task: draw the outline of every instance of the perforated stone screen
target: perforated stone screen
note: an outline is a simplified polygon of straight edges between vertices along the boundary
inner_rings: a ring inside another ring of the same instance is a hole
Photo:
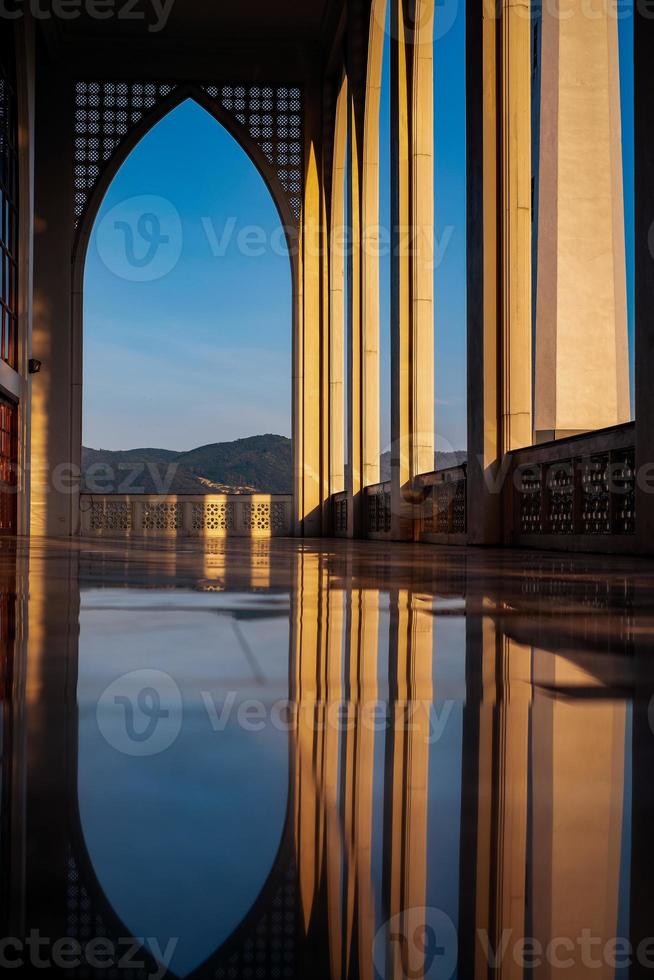
[[[76,227],[85,214],[91,195],[103,172],[120,146],[134,128],[165,99],[179,88],[169,82],[79,81],[75,84],[74,207],[74,217]],[[242,145],[255,144],[264,155],[288,200],[292,214],[299,220],[302,204],[303,164],[303,96],[300,87],[227,85],[205,84],[199,89],[229,115],[243,131]]]

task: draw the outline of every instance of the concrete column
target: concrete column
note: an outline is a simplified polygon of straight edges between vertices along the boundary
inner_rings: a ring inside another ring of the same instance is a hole
[[[417,11],[413,50],[411,123],[411,177],[412,197],[411,206],[413,241],[412,256],[412,319],[411,374],[412,396],[411,462],[412,478],[434,469],[435,430],[434,407],[434,139],[433,73],[434,0],[420,0]]]
[[[534,423],[537,442],[626,422],[630,419],[625,243],[618,32],[615,11],[597,4],[597,13],[590,17],[581,0],[561,0],[557,7],[544,3],[541,22],[540,156],[537,165],[539,204],[537,255],[536,341]]]
[[[67,536],[74,531],[78,494],[65,486],[71,484],[69,466],[79,466],[81,439],[73,408],[76,397],[75,387],[81,384],[81,365],[72,363],[71,312],[71,263],[73,228],[72,178],[73,128],[73,102],[72,79],[50,67],[41,65],[36,70],[34,284],[32,352],[42,363],[41,372],[32,379],[31,494],[31,530],[34,535]]]
[[[322,94],[318,86],[308,88],[306,95],[305,189],[300,244],[298,296],[296,313],[299,323],[295,334],[293,394],[294,398],[293,427],[295,453],[294,472],[294,496],[296,515],[296,533],[305,536],[319,536],[322,531],[322,519],[324,483],[321,478],[321,415],[323,408],[321,396],[321,360],[324,305],[321,301],[321,251],[323,244],[320,181],[319,175],[321,171],[320,151],[322,138]]]
[[[344,231],[345,201],[344,197],[347,130],[347,109],[348,99],[347,80],[344,74],[338,94],[336,106],[332,177],[331,214],[329,253],[330,279],[329,331],[330,343],[329,380],[330,495],[345,490],[344,396],[345,328],[345,236]]]
[[[362,482],[364,487],[378,483],[380,478],[380,360],[379,231],[380,106],[387,0],[372,0],[370,15],[365,103],[362,180],[362,388],[363,395],[362,414]]]
[[[531,24],[526,0],[502,0],[500,41],[501,45],[502,219],[502,356],[501,371],[502,451],[506,452],[532,444],[532,386],[531,173]]]
[[[348,412],[347,416],[348,438],[347,454],[348,462],[346,485],[350,510],[348,517],[348,537],[360,537],[362,528],[363,492],[363,439],[362,414],[364,399],[362,380],[361,250],[361,135],[353,98],[349,98],[348,105],[349,166],[347,177],[349,239],[348,262],[348,329],[346,338],[348,358]]]
[[[654,81],[651,67],[654,62],[654,22],[646,9],[637,4],[634,13],[635,168],[635,393],[637,486],[636,495],[636,539],[641,550],[650,553],[654,550],[654,398],[654,250],[654,118]]]
[[[411,271],[408,252],[401,232],[410,228],[411,199],[410,194],[409,53],[403,0],[388,0],[391,4],[391,204],[392,232],[391,239],[393,254],[391,280],[391,454],[392,536],[397,540],[411,538],[413,532],[411,506],[406,498],[412,476],[412,465],[409,436],[411,429],[411,324],[410,281]]]
[[[499,10],[493,0],[485,0],[481,6],[467,6],[468,161],[468,541],[475,544],[495,544],[501,540],[501,462],[503,453],[531,443],[531,234],[530,19],[521,3],[504,0]]]

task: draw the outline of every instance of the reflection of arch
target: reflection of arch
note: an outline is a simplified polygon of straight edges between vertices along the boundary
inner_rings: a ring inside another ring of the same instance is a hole
[[[83,306],[85,266],[89,242],[99,210],[109,187],[127,158],[146,135],[161,121],[185,101],[192,99],[230,134],[249,158],[266,184],[281,219],[288,247],[291,271],[292,305],[292,338],[295,346],[300,320],[299,316],[298,217],[293,212],[295,196],[287,192],[280,180],[281,171],[273,165],[258,142],[234,114],[226,110],[217,99],[210,96],[213,87],[184,84],[175,87],[165,86],[165,93],[122,138],[112,155],[101,169],[87,199],[74,240],[72,274],[72,328],[73,398],[71,404],[72,429],[70,451],[70,461],[81,473],[83,364]],[[79,485],[71,496],[73,534],[77,533],[79,521]],[[295,404],[292,409],[294,454],[298,455]],[[300,185],[298,192],[301,202],[302,190]]]
[[[240,959],[247,946],[264,937],[266,954],[269,960],[274,943],[284,937],[285,917],[296,912],[294,828],[293,824],[295,772],[295,753],[293,737],[288,736],[288,783],[282,833],[275,856],[260,889],[246,915],[232,932],[208,958],[189,973],[188,977],[216,976],[218,968],[231,966]],[[105,893],[87,846],[80,809],[78,792],[79,718],[78,695],[79,657],[79,632],[73,629],[67,637],[67,648],[65,738],[66,773],[68,782],[66,795],[68,828],[67,881],[69,902],[74,891],[73,902],[90,902],[86,914],[106,931],[107,938],[115,943],[133,935]],[[135,959],[144,960],[150,976],[157,968],[157,964],[146,947],[142,947]],[[294,678],[292,645],[289,652],[288,691],[292,701]],[[84,944],[84,935],[75,931],[78,924],[69,928],[67,934]],[[276,921],[273,914],[281,910],[280,920]],[[269,961],[266,975],[270,974],[272,968]],[[74,596],[75,581],[70,581]],[[176,976],[171,970],[166,976]]]

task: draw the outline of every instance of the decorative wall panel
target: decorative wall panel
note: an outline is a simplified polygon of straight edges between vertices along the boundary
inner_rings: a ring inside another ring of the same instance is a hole
[[[166,82],[97,81],[78,81],[75,86],[74,205],[75,225],[79,224],[87,209],[92,192],[117,151],[132,131],[165,100],[179,90],[180,86]],[[195,90],[215,102],[221,114],[228,114],[234,122],[236,131],[242,131],[241,146],[254,145],[262,152],[297,221],[301,215],[303,183],[303,97],[300,87],[274,86],[256,86],[205,84]],[[193,87],[188,87],[189,97],[193,98]]]

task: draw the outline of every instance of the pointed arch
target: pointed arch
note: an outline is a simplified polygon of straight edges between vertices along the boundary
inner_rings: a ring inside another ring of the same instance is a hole
[[[291,198],[282,184],[274,166],[241,121],[208,94],[208,86],[186,83],[175,86],[148,110],[143,116],[123,137],[103,167],[90,193],[73,240],[71,299],[72,382],[70,460],[74,471],[82,473],[83,361],[84,278],[89,243],[100,207],[113,180],[130,154],[152,129],[179,106],[190,99],[202,108],[229,133],[251,161],[267,187],[280,217],[288,248],[291,274],[292,306],[291,323],[292,347],[295,351],[301,318],[300,313],[301,292],[300,287],[299,240],[302,212],[298,218],[293,213]],[[297,409],[297,395],[293,384],[291,397],[292,435],[295,473],[300,471],[300,426]],[[71,527],[73,535],[79,533],[79,485],[71,494]],[[302,185],[299,192],[301,202],[305,199]],[[293,505],[297,514],[298,506],[297,496]],[[302,163],[301,170],[303,180],[305,171]]]

